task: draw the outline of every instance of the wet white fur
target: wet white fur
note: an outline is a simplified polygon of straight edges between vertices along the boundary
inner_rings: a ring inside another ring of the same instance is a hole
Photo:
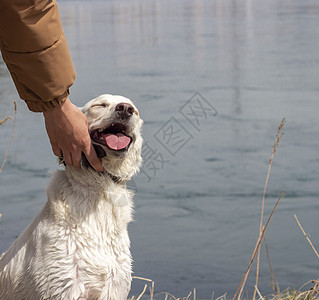
[[[139,169],[141,162],[141,154],[142,140],[140,133],[142,122],[136,110],[129,123],[130,133],[133,138],[133,142],[125,155],[118,156],[108,152],[106,157],[102,159],[103,166],[110,173],[125,179],[120,183],[114,183],[107,174],[99,174],[90,168],[81,170],[70,167],[55,172],[47,189],[47,203],[28,228],[20,235],[7,252],[3,254],[0,260],[0,299],[7,300],[28,300],[51,299],[67,300],[84,299],[123,300],[127,298],[131,283],[131,266],[130,243],[127,231],[127,225],[131,220],[133,194],[126,189],[125,181],[129,180]],[[104,127],[112,121],[116,104],[123,102],[127,102],[133,105],[129,99],[119,96],[104,95],[92,100],[81,109],[87,116],[90,129]]]

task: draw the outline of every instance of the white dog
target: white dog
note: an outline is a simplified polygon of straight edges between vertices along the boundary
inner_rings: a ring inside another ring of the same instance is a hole
[[[95,300],[122,300],[127,299],[131,283],[131,266],[130,243],[127,231],[127,224],[131,221],[132,207],[132,193],[126,189],[126,183],[138,170],[141,164],[141,155],[142,139],[140,133],[142,122],[137,109],[130,100],[121,96],[103,95],[86,104],[81,110],[87,117],[92,141],[105,169],[104,173],[98,173],[83,159],[82,170],[67,166],[54,174],[47,190],[48,201],[42,210],[27,229],[20,235],[0,260],[0,300],[32,300],[47,299],[70,300],[84,299]]]

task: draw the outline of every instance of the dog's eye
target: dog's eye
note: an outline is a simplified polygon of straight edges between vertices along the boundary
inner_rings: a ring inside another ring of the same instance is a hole
[[[101,102],[103,103],[100,103],[92,105],[92,107],[101,107],[105,108],[109,106],[110,104],[105,102]]]

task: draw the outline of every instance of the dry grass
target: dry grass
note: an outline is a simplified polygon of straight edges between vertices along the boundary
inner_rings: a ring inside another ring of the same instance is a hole
[[[155,295],[155,284],[152,280],[144,278],[133,276],[133,279],[138,279],[146,281],[147,283],[145,284],[143,289],[139,296],[134,296],[128,299],[129,300],[138,300],[143,299],[142,297],[144,296],[147,290],[149,290],[149,295],[147,299],[152,300],[158,299],[167,300],[200,300],[196,295],[196,289],[190,292],[187,296],[183,297],[176,297],[173,295],[167,292],[161,292]],[[225,294],[224,296],[215,299],[221,300],[224,299],[226,300]],[[213,295],[212,298],[213,300]]]
[[[311,287],[305,289],[305,285],[298,290],[292,289],[288,289],[282,292],[277,292],[273,295],[262,296],[257,287],[256,292],[259,300],[319,300],[319,281],[311,281],[306,284]],[[149,279],[143,279],[147,282],[139,296],[134,296],[128,299],[129,300],[177,300],[227,300],[227,293],[215,299],[213,294],[210,299],[197,298],[196,293],[196,289],[190,292],[187,296],[183,297],[177,297],[167,292],[155,293],[155,282]],[[145,295],[147,291],[149,291],[149,295]],[[248,297],[243,299],[249,299]]]
[[[302,287],[298,290],[293,289],[289,289],[277,294],[273,297],[273,300],[318,300],[319,298],[319,291],[318,287],[319,281],[310,281]],[[310,285],[310,288],[305,288],[306,285]]]

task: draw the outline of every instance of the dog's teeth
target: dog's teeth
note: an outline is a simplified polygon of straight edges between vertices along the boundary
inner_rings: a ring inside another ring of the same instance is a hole
[[[102,131],[103,133],[103,129],[102,129],[97,130],[101,133]]]

